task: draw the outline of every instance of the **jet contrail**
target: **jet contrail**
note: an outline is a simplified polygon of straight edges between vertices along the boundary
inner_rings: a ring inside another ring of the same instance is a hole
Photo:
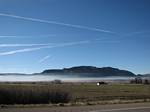
[[[25,49],[14,50],[6,52],[2,52],[1,51],[0,56],[10,55],[18,53],[29,52],[38,50],[43,49],[55,48],[60,47],[71,46],[81,44],[86,44],[90,42],[88,41],[79,41],[77,42],[72,42],[66,43],[62,43],[55,45],[51,46],[49,45],[45,46],[39,47],[32,48],[34,47],[30,48],[23,48]]]
[[[125,35],[126,36],[132,36],[141,34],[145,34],[150,33],[150,30],[144,30],[146,31],[142,31],[132,32]]]
[[[39,59],[39,63],[41,63],[50,58],[50,55],[48,55],[44,57],[40,60]]]
[[[50,43],[46,44],[0,44],[0,47],[30,47],[37,46],[41,46],[54,45],[53,43]]]
[[[0,13],[0,16],[10,17],[13,18],[25,20],[36,22],[46,23],[51,24],[59,25],[69,27],[81,29],[85,29],[88,30],[101,32],[105,33],[116,34],[115,32],[107,30],[105,30],[97,28],[90,27],[79,25],[64,23],[62,22],[52,21],[40,19],[27,17],[15,15],[12,14]]]
[[[28,47],[32,47],[33,48],[26,48],[15,50],[5,52],[1,52],[0,55],[1,56],[10,55],[19,53],[28,52],[35,51],[43,49],[57,48],[60,47],[60,48],[63,47],[76,45],[87,44],[92,43],[92,41],[86,40],[87,41],[82,41],[72,42],[64,43],[50,44],[14,44],[10,45],[12,44],[8,45],[4,44],[1,46],[8,46],[6,47],[11,46],[17,46],[15,47],[19,46],[18,47],[24,46]],[[108,43],[116,43],[119,41],[109,41],[111,42],[107,41],[103,41],[101,42]],[[34,46],[41,46],[39,47],[33,47]],[[96,41],[98,41],[97,39]]]
[[[57,36],[54,34],[49,34],[45,35],[0,35],[0,38],[19,38],[22,37],[20,38],[24,37],[22,38],[27,37],[46,37]]]

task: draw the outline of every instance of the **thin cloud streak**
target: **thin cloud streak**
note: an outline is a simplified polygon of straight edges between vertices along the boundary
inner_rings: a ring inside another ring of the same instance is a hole
[[[11,35],[0,35],[0,38],[15,38],[19,36]]]
[[[108,44],[111,43],[109,44],[114,43],[120,43],[122,41],[117,39],[113,40],[103,39],[98,38],[100,39],[95,39],[95,42],[102,43],[106,44],[104,43]]]
[[[19,19],[26,20],[30,21],[43,23],[52,24],[64,26],[69,27],[81,29],[85,29],[88,30],[101,32],[105,33],[116,34],[115,32],[107,30],[105,30],[97,28],[90,27],[79,25],[65,23],[61,22],[53,21],[46,20],[34,18],[26,17],[16,15],[3,13],[0,13],[0,16],[9,17]]]
[[[51,46],[45,46],[32,48],[28,48],[16,50],[8,51],[9,52],[4,52],[0,53],[0,56],[10,55],[19,53],[28,52],[35,51],[43,49],[47,49],[61,47],[70,46],[82,44],[86,44],[90,42],[88,41],[80,41],[76,42],[64,43],[63,43]]]
[[[93,43],[93,42],[104,43],[109,43],[107,44],[114,43],[118,43],[121,41],[102,41],[98,40],[92,41],[86,40],[88,41],[83,41],[73,42],[63,43],[48,45],[50,44],[38,44],[38,45],[42,45],[44,46],[36,47],[32,47],[35,45],[37,45],[37,44],[32,44],[32,46],[29,44],[29,45],[30,46],[33,48],[27,48],[15,50],[10,51],[6,52],[2,52],[1,51],[0,56],[11,55],[19,53],[28,52],[35,51],[43,49],[57,48],[58,47],[59,48],[69,46],[79,45]],[[28,44],[25,44],[27,45],[28,45]]]
[[[54,34],[49,34],[45,35],[0,35],[0,38],[25,38],[38,37],[46,37],[57,36]]]
[[[0,47],[29,47],[38,46],[42,46],[53,45],[55,44],[49,43],[47,44],[0,44]]]
[[[150,31],[150,30],[144,30],[146,31],[142,31],[132,32],[125,35],[128,36],[133,36],[141,34],[145,34],[148,33],[149,35]]]
[[[48,55],[44,57],[40,60],[39,59],[39,63],[41,63],[45,61],[51,57],[52,56]]]
[[[5,52],[0,53],[0,56],[9,55],[15,54],[18,53],[28,52],[38,50],[45,48],[49,47],[48,46],[44,47],[46,46],[42,47],[32,48],[28,48],[16,50]]]
[[[86,40],[88,41],[81,41],[73,42],[63,43],[48,45],[50,44],[42,44],[40,45],[44,45],[39,47],[34,47],[29,44],[32,48],[27,48],[15,50],[10,51],[6,52],[1,52],[0,55],[1,56],[11,55],[19,53],[30,52],[39,50],[44,49],[58,48],[70,46],[79,45],[92,43],[96,42],[101,43],[109,43],[107,44],[112,43],[118,43],[121,41],[102,41],[98,40],[92,41]],[[38,45],[36,44],[31,44],[34,45]],[[27,43],[26,45],[28,45]]]

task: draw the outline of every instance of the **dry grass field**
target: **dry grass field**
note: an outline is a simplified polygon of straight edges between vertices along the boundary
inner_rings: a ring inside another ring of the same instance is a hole
[[[18,104],[29,104],[43,104],[54,103],[81,102],[103,101],[114,100],[125,100],[150,99],[150,85],[136,84],[110,84],[98,86],[94,83],[64,83],[60,84],[42,83],[34,83],[36,84],[28,83],[1,83],[0,86],[0,103],[3,104]],[[19,100],[18,102],[18,98],[19,96]]]

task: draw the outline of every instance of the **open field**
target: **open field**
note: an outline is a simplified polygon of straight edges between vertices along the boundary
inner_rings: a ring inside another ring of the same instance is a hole
[[[21,99],[22,96],[27,99],[30,98],[30,99],[35,98],[37,97],[42,99],[42,97],[37,96],[39,95],[41,96],[47,94],[46,91],[55,91],[57,90],[63,92],[63,95],[67,93],[70,99],[68,101],[73,103],[78,102],[89,102],[106,101],[111,100],[109,101],[116,100],[135,100],[140,99],[145,100],[150,99],[150,85],[134,84],[110,84],[98,86],[94,83],[64,83],[60,84],[42,83],[34,83],[36,84],[28,83],[15,84],[11,83],[1,83],[0,86],[0,98],[3,98],[3,100],[5,100],[4,97],[1,95],[5,95],[8,93],[2,94],[2,93],[5,89],[6,91],[4,92],[10,92],[9,96],[12,92],[12,97],[14,94],[16,98],[18,94]],[[47,96],[43,98],[46,98],[50,96]],[[48,103],[48,101],[47,101],[43,103]],[[64,93],[65,90],[66,93]],[[33,94],[28,94],[31,93]],[[7,98],[10,96],[6,97]],[[39,103],[41,102],[36,102]]]
[[[150,103],[135,103],[131,104],[119,104],[111,105],[113,104],[105,105],[99,105],[81,106],[77,106],[61,107],[34,107],[30,108],[32,107],[25,108],[21,107],[17,108],[0,108],[0,112],[149,112],[150,110]]]

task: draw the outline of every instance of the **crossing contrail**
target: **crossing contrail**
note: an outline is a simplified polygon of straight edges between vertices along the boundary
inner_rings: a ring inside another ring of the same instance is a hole
[[[85,40],[83,41],[70,42],[66,43],[54,43],[38,44],[0,44],[0,47],[31,47],[29,48],[25,48],[14,50],[4,52],[0,52],[0,56],[10,55],[19,53],[28,52],[36,51],[38,50],[45,49],[58,48],[77,45],[87,44],[96,42],[103,43],[109,43],[107,44],[114,43],[119,43],[119,41],[106,41],[108,40],[104,41],[96,40],[95,41]],[[38,47],[35,47],[36,46]]]
[[[74,42],[62,43],[55,45],[50,45],[42,46],[38,47],[26,48],[15,50],[5,52],[1,52],[0,55],[1,56],[10,55],[19,53],[28,52],[35,51],[43,49],[47,49],[61,47],[70,46],[82,44],[86,44],[90,42],[88,41],[77,41],[79,42]]]
[[[107,30],[102,30],[104,29],[95,28],[86,26],[71,24],[66,23],[55,21],[53,21],[40,19],[27,17],[15,15],[14,14],[0,13],[0,16],[9,17],[19,19],[26,20],[30,21],[43,23],[52,24],[64,26],[69,27],[81,29],[86,29],[87,30],[101,32],[106,33],[115,34],[115,32]]]

